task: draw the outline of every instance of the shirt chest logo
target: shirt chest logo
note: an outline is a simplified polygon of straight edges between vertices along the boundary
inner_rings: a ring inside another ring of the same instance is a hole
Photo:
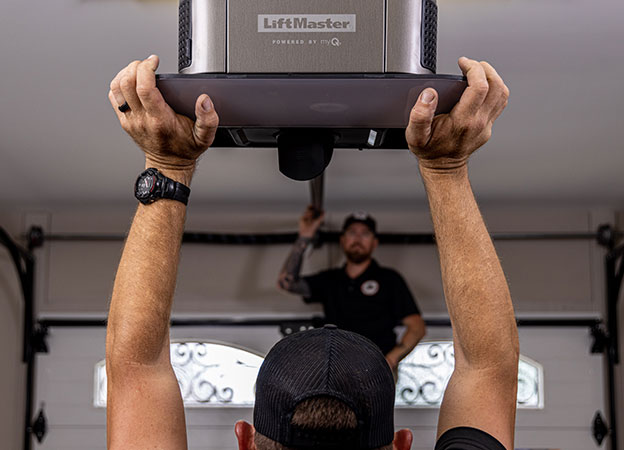
[[[361,286],[361,293],[367,296],[372,296],[378,293],[379,289],[379,284],[377,281],[373,280],[369,280],[364,282]]]

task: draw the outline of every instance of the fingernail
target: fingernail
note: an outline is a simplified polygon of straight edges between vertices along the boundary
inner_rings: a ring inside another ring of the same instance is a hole
[[[205,111],[209,112],[212,108],[212,103],[209,97],[207,97],[202,103],[202,107]]]
[[[153,54],[151,55],[146,59],[150,60],[154,60],[153,59],[157,57],[155,56],[157,55]]]
[[[427,89],[422,92],[421,97],[421,102],[425,104],[430,104],[434,101],[435,97],[434,93],[431,89]]]

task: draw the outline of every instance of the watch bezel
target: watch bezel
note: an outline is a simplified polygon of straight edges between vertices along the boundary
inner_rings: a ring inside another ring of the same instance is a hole
[[[188,198],[190,194],[190,188],[187,186],[168,177],[163,174],[156,168],[148,168],[138,176],[134,186],[134,194],[137,200],[143,204],[150,204],[160,199],[171,199],[181,202],[186,206],[188,203]],[[152,177],[154,181],[150,190],[147,192],[139,186],[144,181],[146,177]]]
[[[159,187],[161,183],[159,183],[162,179],[162,175],[157,169],[153,168],[148,168],[139,175],[135,183],[135,196],[141,203],[146,204],[152,203],[157,200],[160,196],[160,191]],[[140,183],[148,177],[153,178],[154,182],[149,192],[144,192],[144,190],[139,188]]]

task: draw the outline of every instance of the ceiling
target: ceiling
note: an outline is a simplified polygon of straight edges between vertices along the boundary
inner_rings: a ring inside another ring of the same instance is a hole
[[[481,201],[516,203],[553,203],[624,206],[624,145],[622,140],[624,92],[624,25],[624,2],[617,0],[438,0],[440,11],[438,73],[460,73],[455,60],[463,55],[492,62],[511,89],[510,104],[495,126],[493,139],[472,159],[471,172],[473,184]],[[66,204],[131,202],[131,186],[142,165],[141,153],[122,131],[106,97],[112,77],[129,62],[156,53],[161,57],[160,74],[177,72],[177,2],[125,0],[1,0],[0,9],[0,208],[47,208]],[[193,185],[193,201],[204,203],[306,203],[308,196],[307,184],[288,180],[278,172],[275,149],[212,149],[205,155]],[[326,176],[326,198],[334,202],[408,202],[425,199],[414,159],[407,151],[375,151],[337,150]]]

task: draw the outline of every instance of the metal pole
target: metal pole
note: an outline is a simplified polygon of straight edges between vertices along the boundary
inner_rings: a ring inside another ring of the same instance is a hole
[[[324,184],[324,172],[317,177],[309,181],[310,191],[311,203],[318,212],[323,210]]]
[[[324,195],[324,171],[320,175],[313,179],[309,181],[310,193],[310,203],[319,214],[323,211]],[[312,243],[313,248],[320,248],[324,240],[321,234],[323,233],[318,230],[313,238]]]

